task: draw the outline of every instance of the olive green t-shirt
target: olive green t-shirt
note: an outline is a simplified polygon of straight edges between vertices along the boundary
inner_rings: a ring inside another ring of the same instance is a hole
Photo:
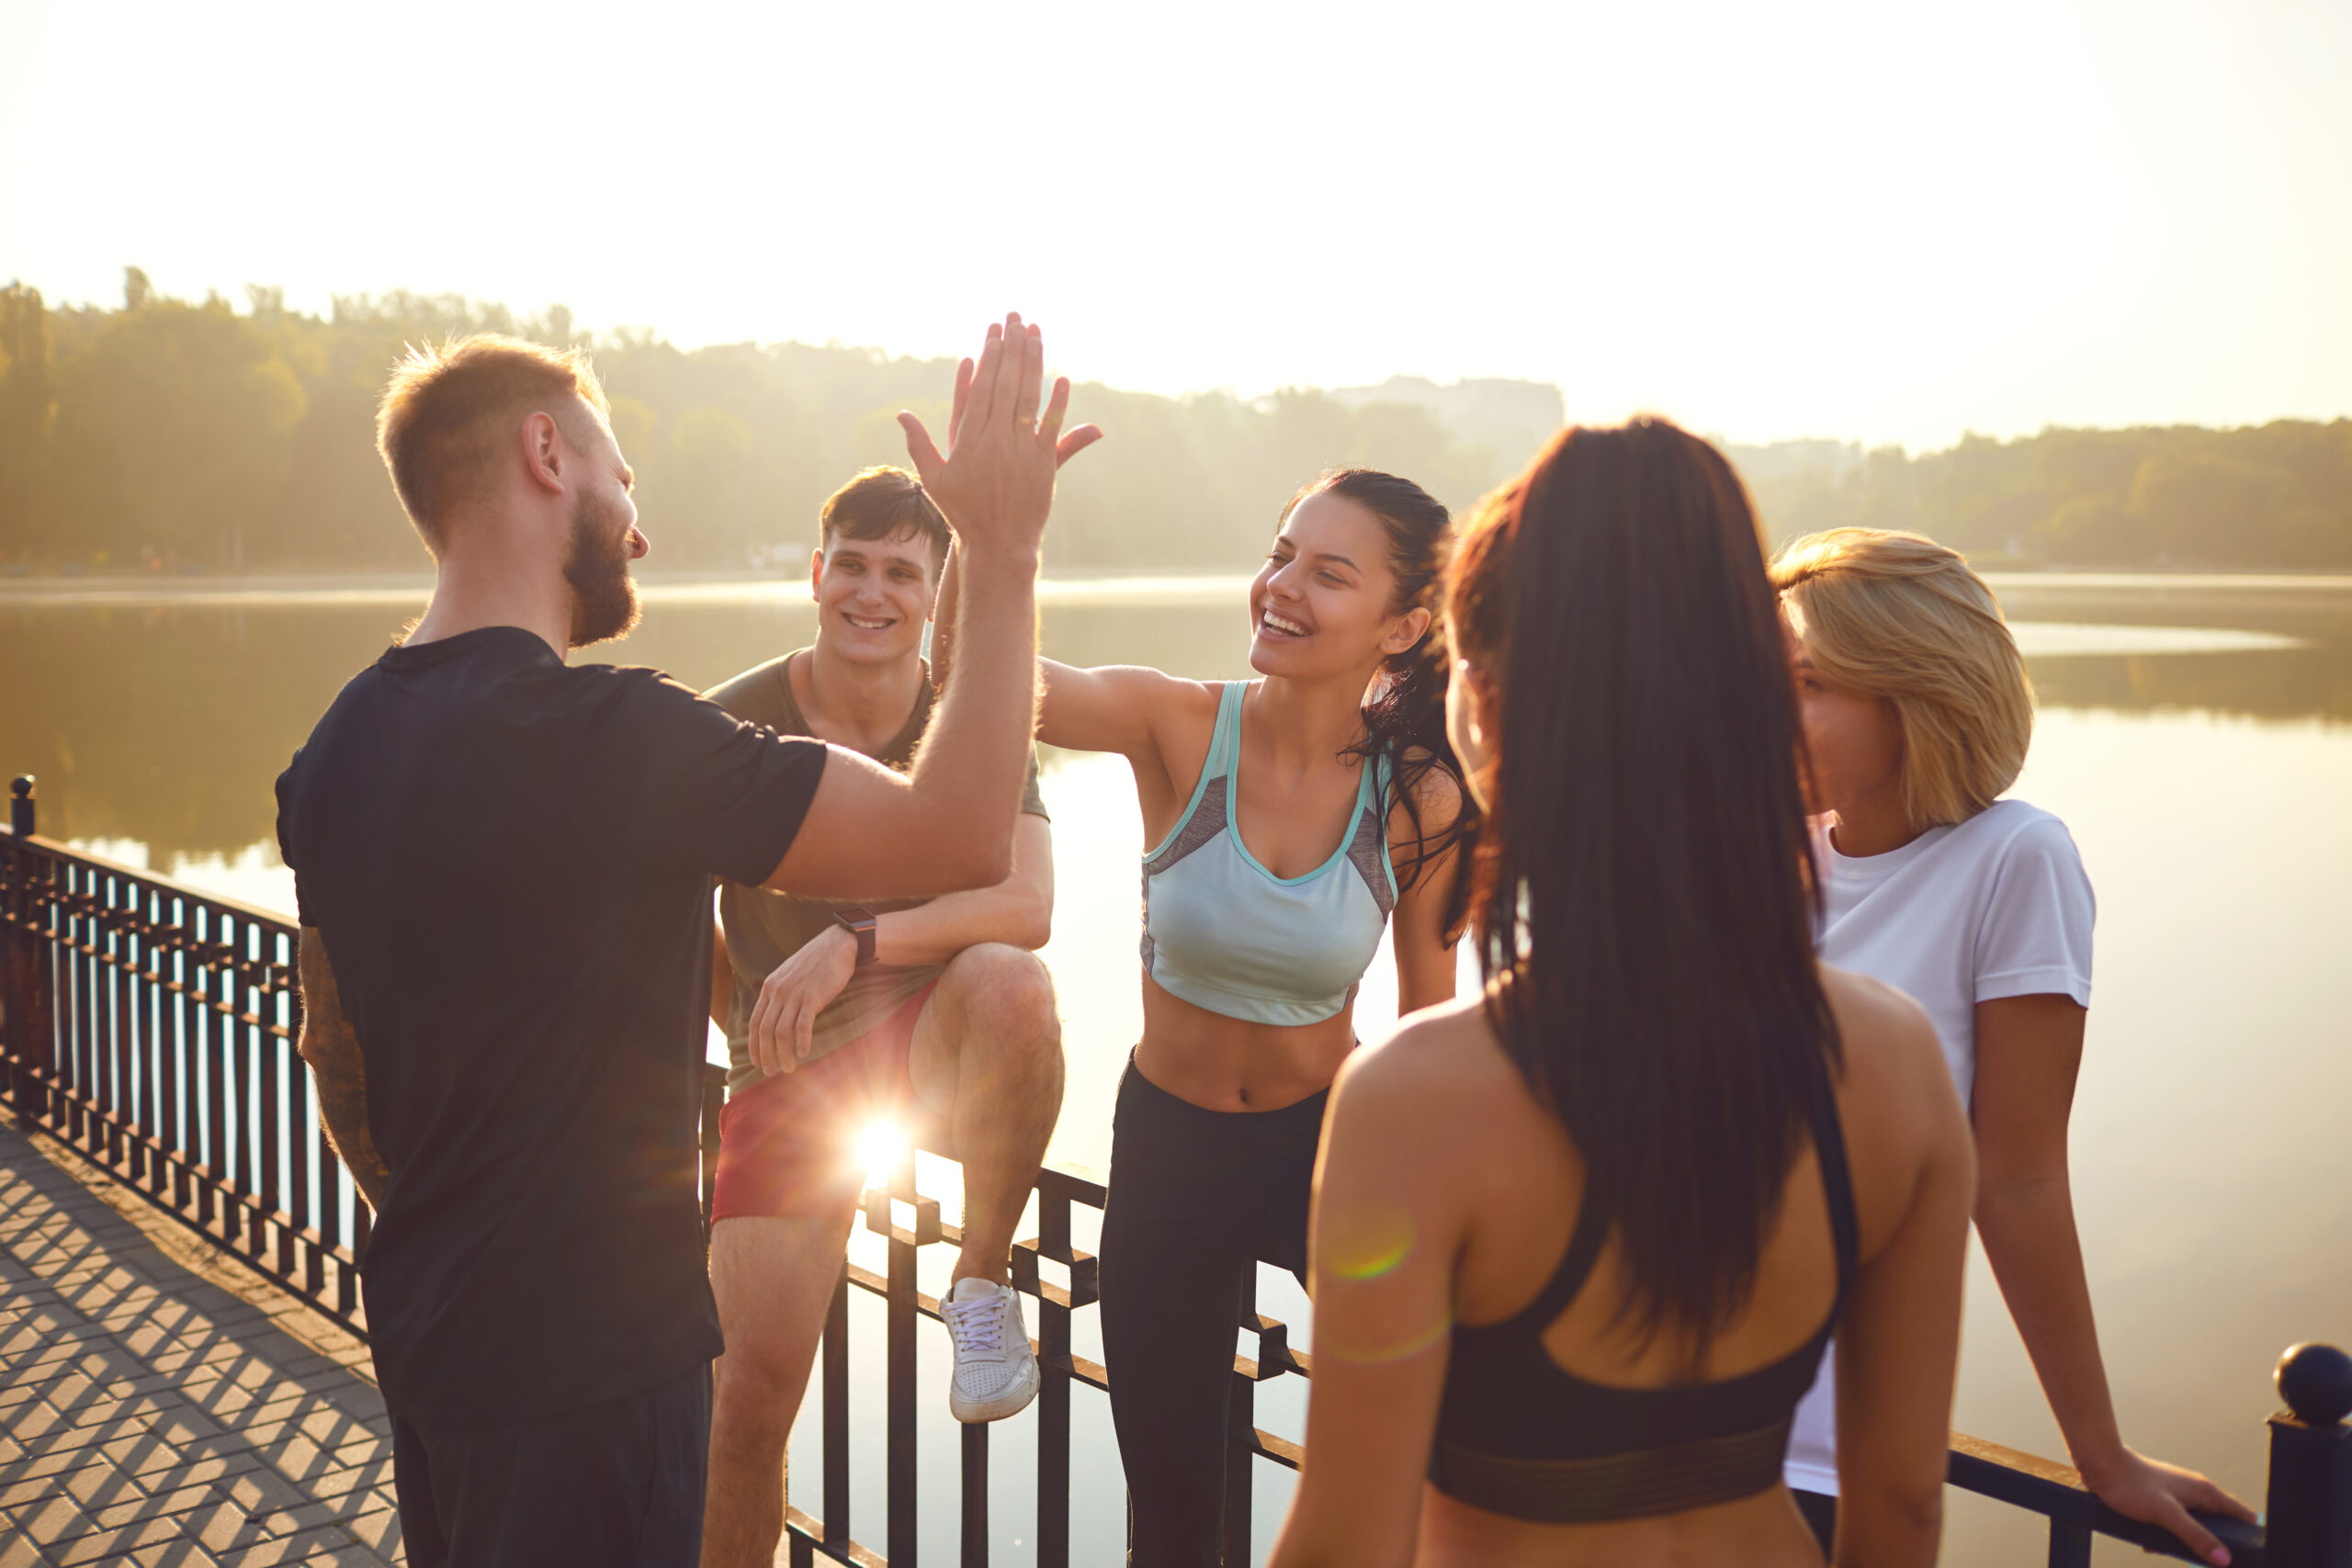
[[[729,1088],[730,1094],[763,1077],[749,1053],[748,1027],[764,979],[803,945],[833,925],[833,909],[850,906],[783,894],[731,882],[722,882],[718,905],[734,981],[727,1024],[730,1060]],[[815,1060],[870,1032],[941,973],[939,966],[876,964],[861,968],[814,1021],[809,1060]],[[791,689],[788,654],[743,672],[705,694],[734,717],[790,736],[808,736],[809,727]],[[935,705],[929,679],[923,680],[909,720],[874,759],[894,769],[906,770]],[[1038,761],[1033,747],[1022,807],[1023,813],[1047,817],[1040,794]],[[868,899],[859,905],[877,914],[915,908],[928,899]]]

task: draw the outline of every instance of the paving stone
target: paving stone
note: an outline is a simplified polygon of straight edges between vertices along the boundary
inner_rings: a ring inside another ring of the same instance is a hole
[[[198,1482],[216,1482],[229,1477],[266,1471],[261,1456],[247,1448],[238,1447],[229,1450],[191,1457],[177,1450],[158,1447],[150,1460],[135,1456],[117,1462],[139,1483],[150,1491],[162,1491]]]
[[[151,1477],[169,1473],[177,1481],[176,1472],[184,1468],[193,1471],[210,1464],[209,1477],[261,1468],[266,1461],[250,1446],[232,1440],[203,1439],[186,1445],[164,1442],[148,1434],[117,1438],[99,1446],[99,1452],[153,1491],[164,1484]]]
[[[0,1467],[0,1482],[13,1483],[56,1476],[96,1463],[107,1462],[108,1455],[99,1444],[94,1442],[58,1448],[29,1449],[20,1457]]]
[[[130,1189],[92,1190],[11,1129],[0,1124],[0,1568],[79,1568],[79,1564],[132,1562],[147,1568],[258,1568],[297,1562],[383,1568],[401,1555],[391,1483],[390,1422],[364,1343],[289,1292],[200,1257],[205,1244],[159,1223],[152,1229],[114,1205]]]
[[[345,1528],[363,1545],[383,1556],[391,1557],[398,1549],[401,1539],[399,1517],[396,1508],[378,1508],[358,1515],[345,1521]]]
[[[0,1568],[49,1568],[49,1561],[30,1537],[12,1527],[5,1517],[0,1517]]]
[[[180,1521],[175,1518],[146,1519],[113,1529],[96,1529],[45,1547],[51,1556],[62,1568],[74,1568],[127,1555],[141,1548],[185,1539]]]
[[[182,1539],[141,1548],[123,1560],[141,1568],[217,1568],[218,1560],[204,1550],[198,1542]]]
[[[12,1523],[52,1557],[58,1557],[62,1543],[90,1535],[99,1528],[73,1497],[60,1493],[7,1512]]]
[[[309,1491],[298,1487],[276,1472],[265,1467],[221,1478],[212,1483],[212,1490],[223,1499],[251,1515],[291,1512],[316,1501]]]
[[[13,1470],[0,1470],[0,1509],[13,1509],[31,1506],[62,1495],[88,1508],[127,1494],[136,1495],[139,1490],[132,1480],[94,1453],[89,1462],[58,1473],[11,1480]]]
[[[313,1568],[385,1568],[385,1560],[359,1544],[338,1529],[330,1528],[266,1542],[218,1558],[222,1568],[271,1568],[279,1563],[301,1562]]]
[[[353,1493],[390,1485],[392,1481],[391,1461],[388,1456],[379,1463],[356,1465],[316,1474],[288,1477],[314,1498],[325,1500],[342,1497]]]

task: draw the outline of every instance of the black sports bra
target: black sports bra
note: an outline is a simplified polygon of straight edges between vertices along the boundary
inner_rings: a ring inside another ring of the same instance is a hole
[[[1793,1412],[1813,1382],[1855,1272],[1858,1244],[1851,1180],[1835,1103],[1826,1088],[1809,1114],[1836,1248],[1838,1290],[1827,1319],[1807,1341],[1781,1359],[1736,1379],[1640,1390],[1595,1383],[1565,1371],[1549,1357],[1541,1337],[1587,1281],[1608,1232],[1587,1203],[1552,1280],[1523,1311],[1498,1325],[1453,1329],[1451,1357],[1429,1469],[1430,1481],[1449,1496],[1504,1516],[1533,1522],[1578,1524],[1667,1514],[1736,1500],[1765,1490],[1781,1480]]]

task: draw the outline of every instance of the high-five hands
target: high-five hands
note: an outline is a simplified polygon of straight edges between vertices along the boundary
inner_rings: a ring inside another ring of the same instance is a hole
[[[917,474],[963,544],[975,549],[1035,552],[1053,501],[1055,472],[1062,462],[1102,437],[1100,429],[1089,423],[1063,433],[1069,389],[1067,378],[1057,378],[1040,420],[1044,355],[1041,332],[1034,325],[1024,325],[1017,312],[989,328],[978,360],[958,364],[944,457],[917,416],[903,411],[899,416]]]

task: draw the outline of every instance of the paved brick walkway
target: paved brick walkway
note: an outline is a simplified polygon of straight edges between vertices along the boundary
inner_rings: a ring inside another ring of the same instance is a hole
[[[57,1145],[0,1124],[0,1568],[112,1563],[248,1568],[294,1562],[372,1568],[402,1560],[392,1506],[390,1426],[356,1340],[204,1245]]]

